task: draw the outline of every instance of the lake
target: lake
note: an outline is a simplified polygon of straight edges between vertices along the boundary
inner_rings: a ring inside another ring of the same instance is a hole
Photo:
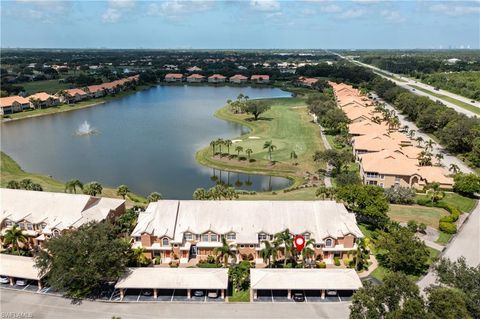
[[[160,192],[165,198],[191,199],[193,191],[199,187],[207,188],[215,185],[215,181],[220,179],[241,189],[258,191],[282,189],[291,183],[285,178],[222,172],[199,165],[195,160],[195,153],[216,138],[232,138],[248,132],[248,128],[241,125],[224,121],[213,116],[214,112],[225,104],[227,99],[234,99],[241,93],[253,98],[290,97],[290,93],[274,88],[185,86],[157,86],[105,104],[69,112],[5,123],[1,124],[1,149],[19,163],[24,170],[52,176],[62,181],[77,178],[86,183],[93,180],[112,187],[125,184],[135,193],[146,195],[154,191]],[[92,135],[76,136],[76,131],[85,120],[98,132]]]

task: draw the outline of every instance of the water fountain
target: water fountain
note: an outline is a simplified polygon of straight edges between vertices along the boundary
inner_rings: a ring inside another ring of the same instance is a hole
[[[85,135],[90,135],[96,133],[96,130],[92,127],[90,125],[87,121],[84,121],[79,127],[76,132],[76,135],[80,136]]]

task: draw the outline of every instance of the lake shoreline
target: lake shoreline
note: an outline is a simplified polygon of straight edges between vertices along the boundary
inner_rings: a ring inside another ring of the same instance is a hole
[[[2,118],[1,123],[8,123],[28,119],[52,115],[84,109],[100,105],[126,97],[130,96],[136,93],[155,87],[157,85],[141,85],[135,90],[129,90],[118,93],[117,95],[104,97],[95,99],[91,103],[79,104],[83,102],[81,102],[74,104],[64,104],[57,107],[51,107],[39,110],[25,111],[12,114],[8,114],[10,115],[19,116],[12,118]],[[40,112],[39,113],[29,114],[36,111],[45,111],[44,113]],[[21,116],[18,115],[28,114],[29,115]]]

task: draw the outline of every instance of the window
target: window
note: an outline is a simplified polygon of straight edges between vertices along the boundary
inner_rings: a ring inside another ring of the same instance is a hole
[[[59,236],[60,235],[60,231],[58,229],[54,229],[52,232],[52,236],[55,237]]]
[[[374,181],[370,180],[366,182],[368,183],[366,184],[371,185],[377,185],[377,181]]]
[[[27,229],[31,231],[33,230],[33,224],[29,223],[27,224],[25,225],[27,225]]]
[[[240,248],[244,248],[246,246],[242,244],[241,243]]]
[[[134,240],[138,242],[142,241],[141,240],[141,237],[140,236],[136,236],[135,238],[134,236]]]
[[[202,237],[202,241],[207,242],[209,241],[209,237],[208,234],[203,234]]]
[[[160,256],[160,251],[158,250],[152,250],[153,257],[157,257]]]
[[[162,241],[162,246],[168,246],[169,244],[169,239],[167,238],[163,238]]]
[[[201,235],[197,234],[196,233],[195,238],[198,242],[201,238]]]
[[[184,236],[185,240],[192,240],[193,238],[193,237],[192,233],[187,232],[183,234],[185,235]]]
[[[218,240],[218,236],[215,234],[211,234],[210,239],[210,241],[215,242],[219,241]]]
[[[267,240],[267,234],[263,233],[259,233],[258,236],[259,241],[263,241]]]
[[[236,240],[236,233],[232,232],[230,234],[229,232],[226,236],[227,240]]]
[[[317,244],[316,246],[315,244],[315,248],[319,249],[320,247],[321,249],[321,245]]]
[[[249,245],[250,248],[254,248],[254,245],[252,244]]]
[[[309,240],[310,238],[310,233],[307,232],[303,234],[303,237],[306,239],[304,240]]]
[[[331,239],[326,239],[325,244],[326,247],[332,247],[333,245],[333,240]]]
[[[5,226],[8,227],[15,225],[14,224],[12,221],[8,220],[5,221]]]

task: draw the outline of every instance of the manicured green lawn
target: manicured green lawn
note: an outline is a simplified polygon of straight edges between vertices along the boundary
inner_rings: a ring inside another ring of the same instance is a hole
[[[60,83],[58,79],[53,80],[35,81],[20,83],[17,85],[24,87],[24,88],[28,94],[33,94],[39,92],[46,92],[51,94],[55,94],[59,91],[70,88],[72,84],[68,83]]]
[[[318,199],[315,194],[317,189],[316,187],[308,187],[310,188],[305,188],[284,193],[282,190],[276,191],[276,195],[271,192],[261,192],[254,195],[240,195],[240,200],[314,200]]]
[[[434,228],[438,229],[438,225],[439,219],[443,216],[449,215],[446,210],[440,208],[419,206],[420,205],[395,205],[391,204],[389,209],[388,216],[393,220],[399,222],[407,222],[412,219],[418,223],[423,223]]]
[[[442,245],[446,245],[450,239],[451,239],[453,235],[452,234],[448,234],[441,231],[439,232],[439,236],[435,242]]]
[[[234,289],[231,297],[230,295],[228,301],[231,302],[249,302],[250,300],[250,290],[241,291],[237,292]]]
[[[418,90],[429,94],[449,102],[454,104],[465,109],[474,113],[480,115],[480,108],[473,106],[469,104],[450,97],[442,94],[437,93],[433,91],[428,90],[415,85],[409,85],[411,84],[408,85]]]
[[[0,152],[1,156],[0,177],[0,183],[1,187],[5,187],[10,180],[15,180],[19,181],[25,178],[29,178],[35,183],[39,183],[42,187],[44,191],[57,192],[64,192],[65,187],[63,182],[59,181],[47,176],[39,174],[26,172],[10,157],[3,152]],[[133,193],[129,193],[127,196],[127,206],[131,206],[146,203],[146,199]],[[104,187],[101,196],[116,198],[122,198],[116,194],[116,189],[107,187]],[[87,180],[82,182],[88,182]]]
[[[312,173],[325,165],[313,162],[313,154],[318,150],[323,150],[324,146],[321,139],[318,125],[314,124],[306,108],[304,100],[299,98],[279,98],[266,100],[271,103],[271,109],[261,115],[259,120],[253,121],[251,115],[245,114],[233,114],[227,105],[216,112],[216,116],[225,120],[242,124],[250,128],[250,133],[231,140],[236,141],[230,148],[230,154],[235,154],[235,147],[240,146],[245,150],[252,149],[251,162],[247,160],[230,159],[226,156],[218,156],[213,157],[212,148],[208,146],[196,153],[196,157],[199,162],[206,166],[243,172],[266,174],[288,177],[295,181],[294,185],[299,185],[303,180],[302,174],[308,171]],[[272,141],[276,147],[272,154],[273,165],[269,159],[269,152],[263,148],[265,141]],[[292,150],[297,154],[297,159],[290,159]],[[227,149],[223,145],[221,153],[226,153]],[[246,157],[245,152],[239,154]]]
[[[476,204],[476,200],[474,199],[462,196],[456,193],[452,193],[448,192],[450,193],[445,193],[445,197],[439,202],[444,202],[453,205],[462,211],[467,213],[471,212],[474,208]],[[417,198],[425,198],[425,195],[419,194],[417,194]]]

